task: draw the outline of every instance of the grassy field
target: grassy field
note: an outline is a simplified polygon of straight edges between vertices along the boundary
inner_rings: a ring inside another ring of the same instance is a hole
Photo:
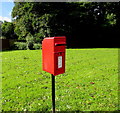
[[[104,48],[100,49],[67,49],[66,54],[66,73],[56,76],[56,111],[113,111],[118,110],[118,49],[111,49]],[[51,74],[46,72],[42,71],[41,58],[41,50],[23,50],[21,51],[11,51],[2,53],[2,110],[5,111],[51,111],[52,106],[51,97]]]

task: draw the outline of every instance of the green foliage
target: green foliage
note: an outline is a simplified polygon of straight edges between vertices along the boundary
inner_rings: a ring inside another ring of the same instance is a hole
[[[41,33],[36,33],[34,36],[34,42],[37,43],[41,43],[43,38]]]
[[[15,44],[15,49],[24,50],[28,49],[27,48],[27,43],[23,42],[17,42],[13,43]]]
[[[6,39],[6,37],[5,36],[1,36],[0,39]]]
[[[15,31],[16,33],[19,37],[19,39],[25,40],[27,35],[30,34],[34,37],[35,37],[38,36],[38,35],[39,33],[39,37],[40,39],[44,37],[46,37],[49,32],[49,30],[47,29],[49,21],[49,18],[52,16],[48,14],[42,14],[44,15],[38,14],[40,15],[36,14],[37,10],[36,8],[36,10],[34,9],[36,6],[38,4],[40,5],[41,3],[31,3],[25,2],[27,3],[21,3],[17,2],[16,4],[15,2],[15,7],[13,8],[12,15],[14,19],[16,16],[16,24]],[[38,37],[37,37],[37,39],[38,41]],[[19,11],[20,13],[17,12]]]
[[[111,39],[110,38],[115,41],[116,40],[116,42],[114,42],[115,46],[113,47],[116,47],[118,41],[116,39],[111,38],[119,36],[120,15],[119,12],[120,3],[106,2],[59,2],[61,3],[55,2],[15,2],[15,5],[12,11],[12,17],[14,18],[15,28],[14,30],[20,40],[26,40],[27,36],[30,34],[34,39],[34,43],[41,43],[41,42],[44,37],[55,36],[63,36],[63,35],[67,37],[68,47],[81,45],[76,43],[80,42],[85,42],[87,39],[87,42],[92,41],[88,44],[90,44],[94,46],[97,42],[98,44],[97,40],[100,40],[102,44],[101,44],[101,48],[103,46],[107,47],[107,44],[109,45],[109,44],[113,46],[113,41],[110,42],[112,43],[103,44],[105,42],[109,42],[107,41]],[[82,38],[82,41],[81,40],[80,36],[85,38]],[[87,48],[88,47],[90,45],[86,44]],[[33,46],[33,44],[30,45]]]
[[[0,38],[2,35],[2,31],[1,24],[2,26],[2,21],[0,21]]]
[[[35,50],[40,49],[41,49],[41,44],[36,43],[35,42],[33,47]]]
[[[56,76],[56,111],[77,111],[75,112],[84,111],[113,111],[118,110],[118,49],[106,48],[96,49],[66,49],[66,73]],[[51,74],[46,72],[42,71],[42,67],[41,52],[40,50],[24,50],[20,51],[2,52],[2,111],[41,111],[46,112],[52,110],[51,91]]]
[[[116,23],[115,14],[112,13],[107,15],[107,19],[110,21],[107,22],[111,25],[115,25]]]
[[[34,41],[34,39],[32,35],[30,34],[28,34],[26,38],[27,43],[26,41],[27,45],[27,49],[33,49]]]
[[[29,50],[33,49],[37,50],[35,49],[40,49],[41,47],[40,41],[41,41],[38,35],[38,38],[36,34],[36,37],[34,37],[30,34],[28,34],[26,38],[27,48],[27,49],[31,49]]]
[[[15,33],[14,32],[14,24],[11,22],[7,22],[5,21],[2,25],[1,27],[2,31],[2,36],[6,37],[6,39],[12,39],[17,38]]]
[[[12,17],[17,19],[14,20],[16,23],[15,31],[16,33],[19,37],[19,39],[25,39],[28,33],[32,34],[34,36],[39,33],[41,39],[42,38],[48,36],[60,35],[64,35],[69,33],[74,32],[81,27],[90,26],[91,28],[96,26],[97,27],[106,26],[107,24],[107,27],[109,22],[111,26],[112,25],[116,25],[115,20],[117,23],[118,17],[117,18],[118,13],[117,12],[119,5],[118,3],[109,3],[89,2],[73,2],[53,3],[47,2],[49,3],[39,2],[15,2],[15,5],[12,12]],[[111,15],[115,15],[114,16],[114,19],[111,19],[113,16],[109,16]]]

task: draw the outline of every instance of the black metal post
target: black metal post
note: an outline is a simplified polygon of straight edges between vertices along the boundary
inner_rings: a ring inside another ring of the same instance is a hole
[[[51,112],[55,113],[55,76],[52,74],[51,73],[52,77],[52,107],[53,111]]]

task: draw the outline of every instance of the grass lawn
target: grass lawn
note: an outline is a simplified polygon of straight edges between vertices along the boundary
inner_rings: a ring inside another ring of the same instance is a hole
[[[118,49],[102,48],[103,49],[97,48],[99,49],[67,49],[66,54],[66,73],[56,76],[56,111],[113,111],[118,110]],[[5,111],[51,111],[52,106],[51,97],[51,74],[46,72],[42,71],[41,50],[20,50],[17,51],[2,52],[2,110]]]

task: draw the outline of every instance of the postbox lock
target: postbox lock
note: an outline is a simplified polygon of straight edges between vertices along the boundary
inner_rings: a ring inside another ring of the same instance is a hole
[[[62,55],[62,52],[59,52],[59,55]]]

